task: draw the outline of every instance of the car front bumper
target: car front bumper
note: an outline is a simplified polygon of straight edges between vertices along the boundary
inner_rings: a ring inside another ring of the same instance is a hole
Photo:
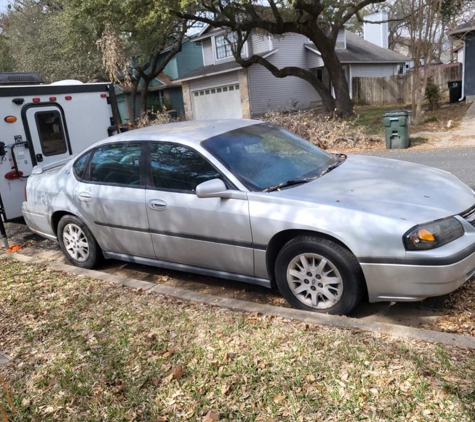
[[[416,262],[416,259],[409,259],[404,263],[365,262],[361,264],[366,280],[370,302],[387,301],[418,301],[429,297],[445,295],[457,289],[475,275],[475,245],[471,245],[458,253],[450,256],[442,256],[426,259],[422,259],[411,265],[411,261]]]

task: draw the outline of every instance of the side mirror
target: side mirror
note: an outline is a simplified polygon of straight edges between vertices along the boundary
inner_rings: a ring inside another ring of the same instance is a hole
[[[218,179],[213,179],[199,184],[196,188],[196,193],[197,197],[202,198],[212,198],[235,199],[247,199],[247,193],[235,190],[228,190],[226,186],[222,180]]]

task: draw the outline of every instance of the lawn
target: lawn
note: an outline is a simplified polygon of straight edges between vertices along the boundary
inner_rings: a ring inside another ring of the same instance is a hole
[[[472,351],[382,336],[309,325],[282,319],[240,313],[121,288],[108,283],[58,272],[43,266],[21,264],[11,259],[3,259],[0,286],[0,349],[15,359],[0,370],[6,383],[0,389],[0,421],[154,421],[353,421],[357,420],[386,421],[473,421],[475,417],[475,357]]]
[[[419,125],[410,127],[410,133],[425,132],[438,132],[447,130],[447,124],[450,119],[453,123],[453,127],[458,127],[470,104],[464,103],[444,104],[439,110],[424,110],[424,121]],[[365,133],[369,135],[384,134],[383,115],[389,111],[398,110],[406,110],[410,111],[411,107],[407,105],[393,105],[389,106],[355,106],[355,116],[356,114],[355,124],[363,128]]]

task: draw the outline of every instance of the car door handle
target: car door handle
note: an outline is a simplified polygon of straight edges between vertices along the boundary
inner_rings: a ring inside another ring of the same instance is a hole
[[[84,202],[88,202],[92,200],[92,195],[88,192],[80,192],[78,195],[78,199]]]
[[[149,207],[154,210],[164,210],[167,208],[167,204],[165,201],[156,199],[153,199],[149,201]]]

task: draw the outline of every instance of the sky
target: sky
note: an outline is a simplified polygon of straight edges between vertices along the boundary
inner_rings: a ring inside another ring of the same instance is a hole
[[[0,0],[0,12],[5,12],[6,9],[9,2],[9,0]]]

